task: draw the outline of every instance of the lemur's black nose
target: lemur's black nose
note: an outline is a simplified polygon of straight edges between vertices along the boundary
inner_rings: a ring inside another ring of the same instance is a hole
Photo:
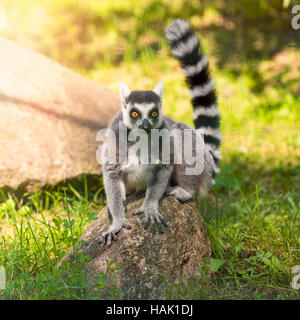
[[[148,120],[146,119],[145,118],[142,122],[143,123],[139,126],[141,129],[148,130],[150,128],[150,124]]]

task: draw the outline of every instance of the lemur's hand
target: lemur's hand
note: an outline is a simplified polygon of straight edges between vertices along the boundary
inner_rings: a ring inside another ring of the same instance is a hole
[[[150,220],[151,222],[151,230],[154,234],[155,230],[156,226],[158,230],[160,233],[163,233],[162,225],[166,227],[167,227],[167,224],[164,218],[159,212],[156,206],[148,205],[145,206],[143,205],[132,214],[137,214],[144,213],[145,215],[145,219],[144,228],[147,229],[149,225]]]
[[[117,240],[117,236],[116,234],[124,227],[127,229],[131,229],[131,225],[129,224],[127,219],[123,219],[115,222],[111,225],[108,231],[102,233],[102,236],[98,239],[96,240],[99,242],[104,246],[108,247],[111,245],[112,239],[115,240]]]

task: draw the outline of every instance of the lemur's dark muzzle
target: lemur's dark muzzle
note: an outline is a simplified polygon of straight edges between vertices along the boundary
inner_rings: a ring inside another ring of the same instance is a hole
[[[139,127],[140,129],[149,130],[151,126],[148,120],[146,119],[144,119],[142,123]]]

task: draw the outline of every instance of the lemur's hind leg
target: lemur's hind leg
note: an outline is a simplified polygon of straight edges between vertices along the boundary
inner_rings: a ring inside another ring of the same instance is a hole
[[[166,192],[166,194],[172,195],[176,197],[179,201],[187,201],[193,198],[197,191],[198,187],[199,180],[199,176],[187,175],[185,173],[185,166],[183,165],[175,165],[172,179],[173,185],[167,187]]]
[[[202,173],[199,178],[199,183],[198,187],[197,194],[202,197],[206,197],[208,194],[208,192],[215,182],[214,179],[214,170],[215,166],[214,165],[214,161],[212,156],[208,149],[205,149],[204,162],[204,169]]]
[[[193,196],[192,194],[181,187],[179,186],[169,186],[168,188],[167,186],[166,192],[168,195],[172,195],[177,199],[181,201],[185,201],[190,200]]]

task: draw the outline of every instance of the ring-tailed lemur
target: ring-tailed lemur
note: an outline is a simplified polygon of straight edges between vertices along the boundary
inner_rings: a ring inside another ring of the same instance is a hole
[[[109,208],[112,218],[112,223],[108,231],[103,233],[100,242],[110,247],[112,239],[117,240],[116,234],[124,227],[130,229],[131,227],[125,217],[125,210],[124,203],[127,190],[131,188],[138,189],[146,189],[146,195],[142,206],[134,214],[145,213],[145,229],[151,220],[153,230],[157,225],[158,231],[162,231],[161,224],[167,226],[165,221],[158,209],[158,204],[164,193],[173,195],[181,201],[189,200],[196,194],[205,195],[214,181],[214,176],[218,171],[219,147],[221,140],[219,129],[220,116],[217,105],[213,81],[210,77],[208,69],[208,60],[199,50],[200,45],[197,36],[191,31],[189,22],[179,19],[166,29],[166,38],[171,47],[173,56],[178,59],[190,90],[194,112],[194,122],[196,131],[200,130],[204,137],[204,168],[200,175],[185,175],[185,169],[188,165],[184,162],[180,164],[140,164],[137,155],[129,156],[126,163],[110,164],[108,155],[104,153],[103,170],[104,184]],[[152,91],[130,91],[125,84],[120,84],[121,110],[112,121],[109,127],[115,134],[118,141],[118,132],[120,124],[126,127],[127,133],[134,129],[141,128],[146,130],[149,137],[151,136],[151,129],[160,129],[165,128],[169,130],[178,129],[183,130],[191,127],[186,124],[177,122],[164,116],[162,112],[163,84],[159,83]],[[110,144],[115,142],[108,139],[104,143],[109,150]],[[129,149],[134,146],[134,142],[127,141]],[[173,154],[177,146],[173,145]]]

